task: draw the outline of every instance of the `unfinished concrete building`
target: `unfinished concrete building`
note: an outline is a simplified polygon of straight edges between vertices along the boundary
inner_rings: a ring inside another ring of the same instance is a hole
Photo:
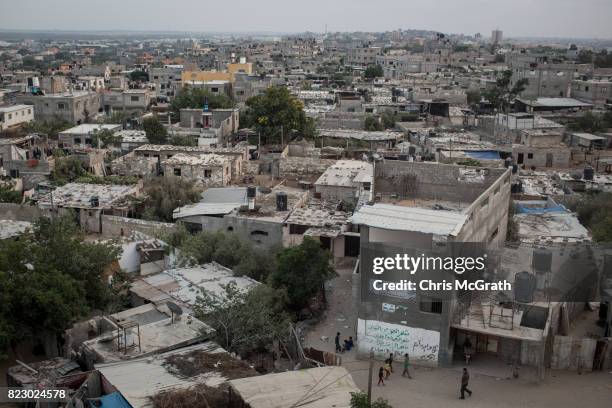
[[[404,297],[392,297],[379,294],[368,296],[370,284],[368,269],[374,257],[381,252],[433,251],[439,243],[449,244],[463,242],[481,243],[486,246],[496,247],[503,243],[506,234],[510,185],[510,169],[478,168],[423,162],[383,161],[375,163],[373,187],[374,204],[361,207],[350,220],[360,228],[360,248],[361,298],[358,321],[358,354],[365,357],[372,348],[379,358],[394,353],[399,356],[409,352],[412,359],[431,365],[446,365],[452,363],[454,342],[451,326],[454,310],[454,292],[434,291],[409,293]]]

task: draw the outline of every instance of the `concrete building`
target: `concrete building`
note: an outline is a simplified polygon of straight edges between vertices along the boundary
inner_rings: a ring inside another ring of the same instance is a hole
[[[151,68],[149,74],[149,82],[153,83],[157,96],[173,97],[181,87],[181,76],[183,69],[183,65],[166,65],[162,68]]]
[[[22,104],[34,106],[34,114],[37,120],[51,120],[57,118],[67,121],[74,124],[80,124],[92,118],[100,112],[101,108],[99,94],[89,91],[77,91],[43,95],[19,95],[16,99]]]
[[[232,187],[220,189],[207,189],[202,196],[202,200],[198,203],[182,207],[175,210],[173,216],[175,220],[182,223],[191,231],[221,231],[235,233],[258,246],[267,247],[280,247],[284,245],[288,231],[286,221],[293,209],[301,207],[305,204],[308,198],[308,193],[303,190],[279,186],[271,189],[263,188],[255,189],[255,197],[247,198],[247,189],[243,187]]]
[[[93,146],[94,141],[93,136],[98,132],[105,130],[116,132],[122,130],[122,125],[118,124],[81,124],[61,132],[58,135],[58,143],[63,147],[68,148],[101,147],[99,146]]]
[[[180,126],[183,128],[189,128],[218,129],[219,136],[223,139],[232,134],[237,132],[239,128],[239,109],[235,108],[227,109],[213,109],[209,111],[205,111],[201,109],[180,109]]]
[[[19,127],[34,120],[34,111],[32,106],[26,105],[13,105],[15,106],[0,107],[0,132]]]
[[[133,208],[128,199],[129,196],[138,196],[142,190],[142,185],[109,185],[78,183],[69,183],[55,189],[50,193],[43,196],[38,202],[38,206],[43,209],[49,209],[53,211],[64,208],[73,210],[81,228],[88,232],[102,233],[102,214],[126,216]]]
[[[570,166],[571,152],[569,148],[564,142],[564,135],[559,129],[523,129],[521,132],[520,144],[513,144],[512,149],[512,161],[522,168],[540,168],[544,167],[551,168],[567,168]]]
[[[358,314],[358,355],[367,356],[372,348],[378,358],[387,358],[390,352],[399,357],[406,353],[410,354],[411,360],[430,365],[449,365],[453,362],[454,338],[451,329],[454,313],[454,292],[417,290],[395,295],[370,294],[370,275],[366,270],[372,263],[373,257],[388,253],[434,251],[441,245],[470,242],[498,248],[505,240],[510,192],[510,169],[473,168],[424,162],[376,161],[373,188],[375,204],[362,206],[353,216],[351,222],[360,228],[360,242],[361,301]]]
[[[132,111],[136,110],[146,112],[149,108],[152,101],[152,93],[147,89],[128,89],[130,90],[118,91],[107,91],[102,94],[102,106],[105,113],[110,114],[114,111]]]
[[[571,97],[586,102],[601,107],[612,101],[612,81],[594,80],[580,80],[576,79],[572,81],[571,88]]]
[[[492,30],[491,41],[492,44],[497,45],[501,43],[503,39],[503,31],[498,29],[494,29],[496,30]]]
[[[16,179],[21,179],[23,188],[27,190],[33,188],[37,183],[46,179],[51,173],[56,163],[49,145],[46,140],[42,139],[35,135],[29,135],[21,138],[5,139],[0,139],[0,167],[4,175]]]
[[[161,166],[163,173],[167,176],[174,176],[189,180],[206,187],[221,187],[230,184],[232,175],[232,160],[230,157],[219,155],[212,153],[196,155],[183,153],[179,153],[169,158],[161,161]]]
[[[352,65],[363,66],[375,65],[377,56],[382,53],[382,49],[380,47],[371,46],[367,47],[359,47],[353,48],[348,50],[347,63]]]
[[[323,200],[332,202],[345,201],[353,204],[357,203],[359,196],[365,192],[369,196],[373,172],[373,168],[372,164],[367,162],[354,160],[340,160],[328,168],[315,183],[315,196]]]

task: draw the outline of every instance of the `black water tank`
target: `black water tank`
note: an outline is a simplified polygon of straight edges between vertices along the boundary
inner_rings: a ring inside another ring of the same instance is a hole
[[[92,196],[90,199],[90,206],[94,208],[99,207],[100,203],[99,202],[99,197],[97,196]]]
[[[288,203],[288,201],[287,196],[285,192],[278,192],[276,195],[276,207],[277,211],[287,211]]]
[[[512,159],[510,158],[506,158],[504,162],[505,168],[511,167],[512,165]]]
[[[416,155],[416,147],[414,146],[409,146],[408,151],[409,155],[413,155],[412,156]]]
[[[594,170],[592,167],[588,166],[584,168],[584,180],[590,180],[592,181],[594,177]]]
[[[256,198],[256,187],[252,186],[248,186],[247,189],[247,198]]]
[[[533,302],[534,294],[536,287],[536,281],[537,281],[535,276],[525,271],[515,274],[514,289],[515,302],[525,303],[529,303]]]
[[[522,192],[522,182],[520,181],[511,184],[511,193],[514,194],[518,194]]]
[[[512,174],[516,174],[518,171],[518,165],[516,164],[512,164]]]
[[[399,160],[404,161],[408,161],[408,154],[399,154],[398,157]]]
[[[539,271],[550,271],[552,263],[552,252],[547,249],[535,249],[533,253],[532,262],[532,266],[534,270]]]

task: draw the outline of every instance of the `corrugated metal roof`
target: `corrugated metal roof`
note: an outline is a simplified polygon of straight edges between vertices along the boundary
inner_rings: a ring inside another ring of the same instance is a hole
[[[312,408],[327,408],[331,407],[344,408],[350,407],[351,392],[360,392],[349,372],[344,367],[332,366],[330,367],[321,367],[246,378],[229,381],[230,385],[251,408],[283,408],[296,406]]]
[[[457,212],[442,210],[435,210],[416,207],[408,207],[386,204],[363,205],[353,216],[351,220],[352,224],[360,224],[383,229],[405,231],[412,231],[442,235],[451,235],[456,236],[467,219],[467,215]]]
[[[202,383],[214,387],[226,380],[220,372],[212,372],[192,377],[185,377],[177,373],[169,366],[165,364],[166,359],[173,355],[185,354],[196,350],[200,350],[210,353],[222,353],[226,351],[214,342],[207,342],[161,354],[124,362],[96,365],[96,369],[113,385],[134,408],[152,407],[150,397],[164,391],[183,389]]]
[[[229,214],[235,209],[240,207],[240,204],[234,203],[197,203],[175,209],[173,215],[173,219],[179,219],[191,216],[206,215],[214,215]]]

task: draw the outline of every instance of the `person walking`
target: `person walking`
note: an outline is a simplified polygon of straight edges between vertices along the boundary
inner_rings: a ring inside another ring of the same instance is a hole
[[[335,351],[338,352],[342,352],[342,348],[340,342],[340,332],[337,332],[335,339]]]
[[[410,366],[409,359],[409,355],[407,352],[405,355],[403,367],[403,371],[402,375],[403,377],[407,376],[409,379],[413,379],[412,378],[409,371],[409,364]]]
[[[386,374],[385,377],[385,379],[386,381],[389,377],[392,371],[391,372],[391,368],[388,358],[385,362],[384,366],[384,370]]]
[[[377,386],[379,386],[382,384],[384,387],[384,371],[383,367],[380,367],[378,375],[379,380],[378,381]]]
[[[390,355],[388,359],[390,370],[392,374],[393,372],[393,365],[392,367],[393,361],[393,353],[390,353]]]
[[[469,383],[469,374],[467,368],[463,368],[463,373],[461,381],[461,395],[460,399],[465,399],[465,392],[467,392],[470,396],[472,395],[472,391],[467,388]]]

